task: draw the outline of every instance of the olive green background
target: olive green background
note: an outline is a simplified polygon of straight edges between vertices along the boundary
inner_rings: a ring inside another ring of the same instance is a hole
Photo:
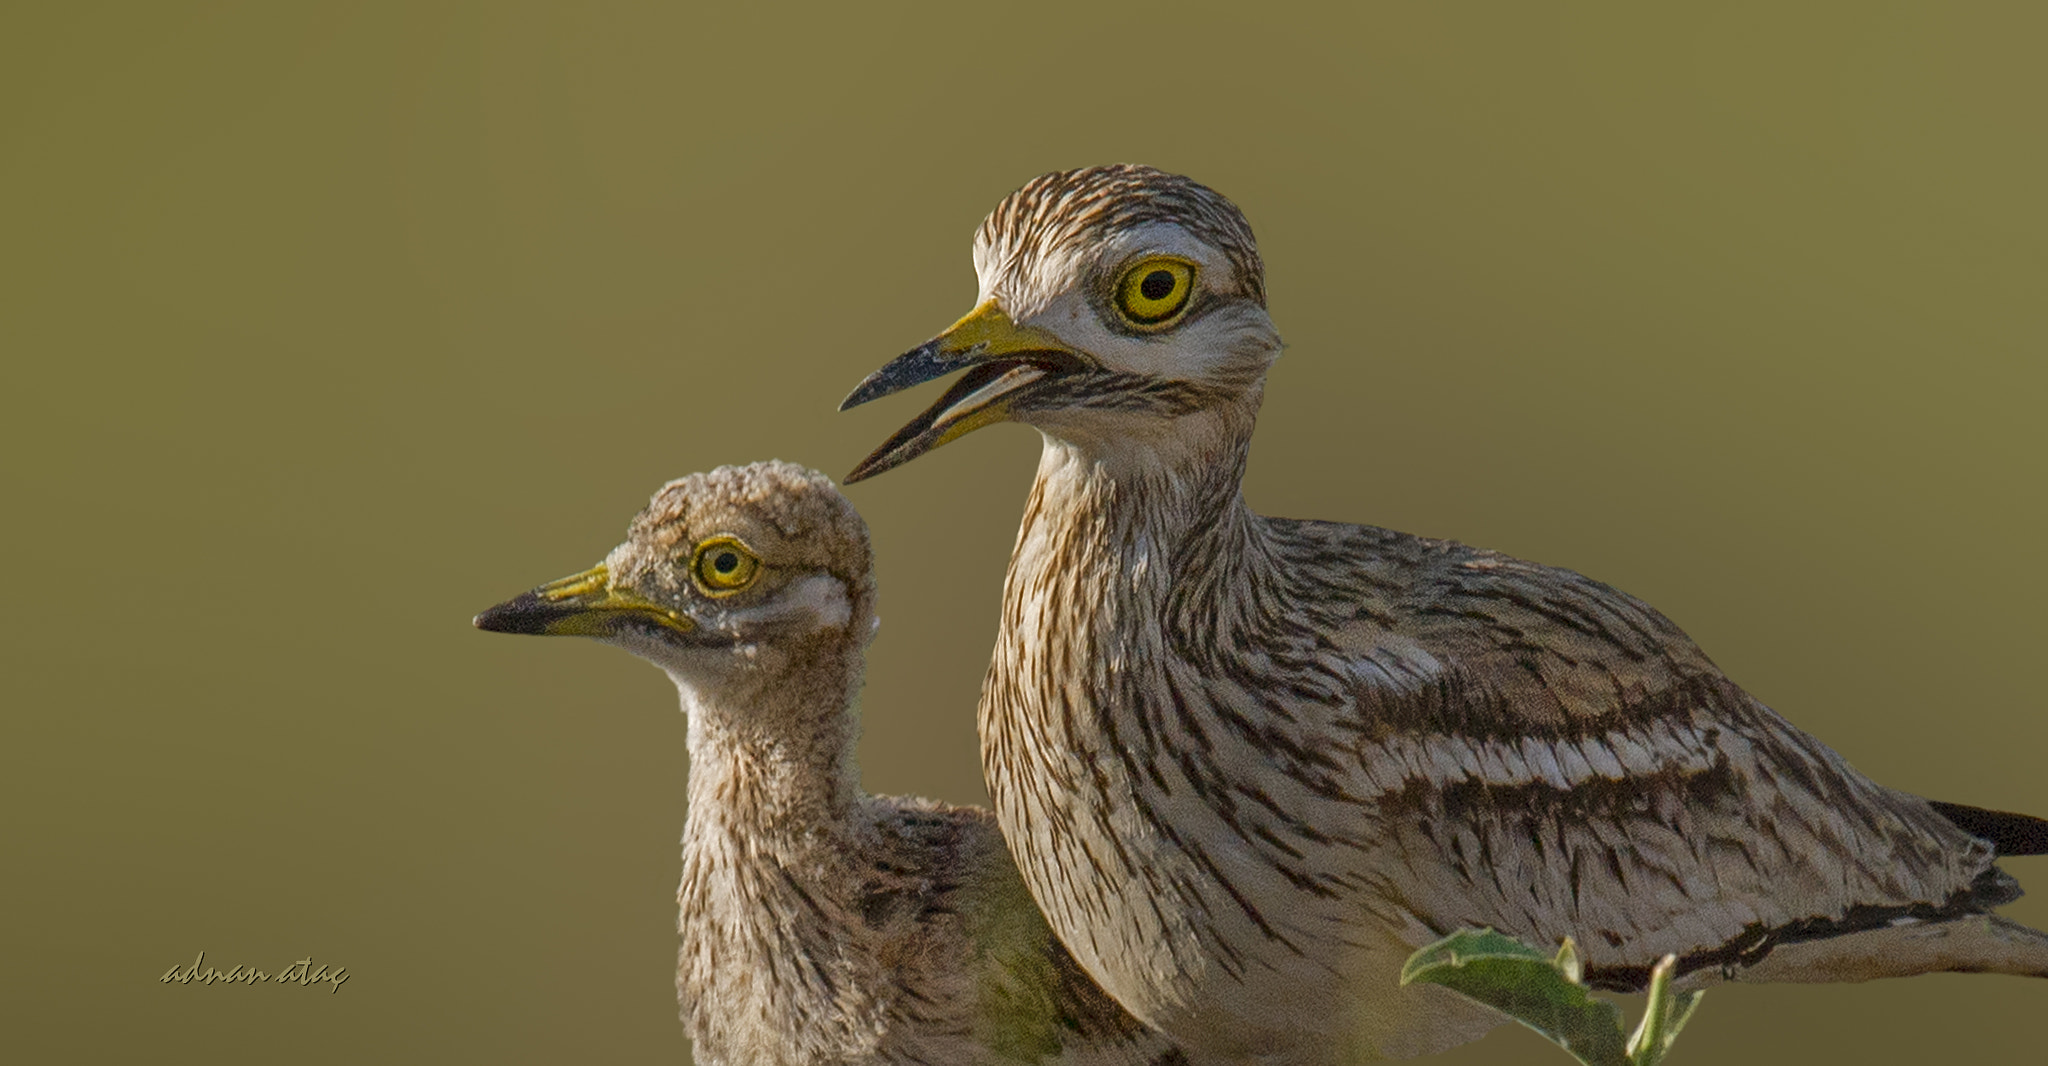
[[[1741,682],[1885,783],[1947,799],[2048,813],[2042,659],[2048,215],[2042,6],[1714,4],[1712,13],[1571,5],[940,5],[736,14],[737,4],[16,4],[0,17],[0,326],[5,562],[1,1030],[12,1062],[681,1061],[671,979],[685,727],[665,678],[612,648],[475,633],[473,611],[596,561],[664,479],[720,464],[781,456],[841,475],[932,393],[832,413],[855,381],[970,308],[969,235],[998,198],[1042,170],[1129,159],[1190,173],[1237,200],[1259,232],[1287,356],[1275,368],[1246,493],[1265,512],[1368,522],[1467,541],[1586,571],[1660,605]],[[884,597],[861,752],[870,788],[981,800],[972,713],[1037,436],[1000,426],[850,491],[874,529]],[[1946,975],[1863,987],[1716,990],[1678,1051],[1685,1061],[1906,1063],[2038,1056],[2048,982]],[[210,964],[347,966],[343,988],[160,985],[158,975],[204,950]],[[1513,1028],[1442,1062],[1564,1062]],[[2009,863],[2038,893],[2010,913],[2048,925],[2048,859]]]

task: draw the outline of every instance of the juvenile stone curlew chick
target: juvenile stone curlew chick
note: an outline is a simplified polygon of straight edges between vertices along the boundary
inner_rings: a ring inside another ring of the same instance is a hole
[[[1666,952],[1691,980],[1849,981],[1943,970],[2048,976],[2048,939],[1989,913],[2019,893],[1995,858],[2048,851],[2048,823],[1925,800],[1876,785],[1728,680],[1682,632],[1643,602],[1573,572],[1379,528],[1266,518],[1247,509],[1239,491],[1266,370],[1280,352],[1251,228],[1227,199],[1185,178],[1129,165],[1040,176],[998,205],[974,238],[979,306],[936,339],[881,368],[847,398],[849,407],[959,369],[964,376],[847,478],[867,478],[994,421],[1019,420],[1041,429],[1045,445],[1007,577],[1000,630],[979,713],[987,780],[1024,878],[1060,938],[1111,996],[1191,1049],[1283,1063],[1330,1063],[1419,1054],[1477,1036],[1492,1020],[1432,988],[1397,988],[1397,968],[1412,949],[1459,926],[1492,926],[1545,947],[1574,936],[1595,984],[1636,989]]]
[[[763,463],[677,479],[656,494],[603,564],[484,611],[474,624],[498,632],[595,637],[654,662],[674,680],[689,718],[689,807],[683,835],[678,993],[697,1061],[706,1064],[1175,1064],[1186,1059],[1105,997],[1053,939],[1019,878],[987,811],[862,793],[853,754],[858,725],[853,705],[876,620],[867,533],[861,518],[825,477],[786,463]]]

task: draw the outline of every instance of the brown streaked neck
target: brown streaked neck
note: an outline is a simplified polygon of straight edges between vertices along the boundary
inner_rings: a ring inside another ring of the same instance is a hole
[[[693,849],[723,843],[792,863],[830,851],[830,842],[844,830],[862,798],[854,751],[859,729],[850,698],[861,680],[861,653],[818,648],[813,654],[775,670],[741,674],[718,687],[676,680],[689,728],[688,810],[684,838],[686,858]]]
[[[1241,491],[1257,403],[1255,394],[1240,405],[1201,412],[1162,424],[1160,433],[1105,441],[1048,431],[1006,584],[1006,601],[1044,600],[1065,574],[1077,590],[1093,590],[1099,602],[1087,603],[1085,613],[1101,622],[1128,626],[1217,609],[1223,611],[1201,627],[1222,636],[1249,621],[1235,613],[1235,602],[1265,598],[1223,594],[1277,588],[1277,566],[1264,522],[1245,504]],[[1005,607],[1005,625],[1022,620]]]
[[[868,997],[881,983],[851,972],[843,947],[859,943],[861,870],[873,853],[853,756],[858,724],[852,709],[865,640],[837,640],[810,650],[810,660],[783,658],[788,649],[761,648],[755,661],[727,672],[720,686],[677,683],[689,722],[690,765],[678,921],[681,942],[676,980],[686,1025],[701,1051],[738,1063],[810,1061],[844,1033],[846,1019],[870,1017]],[[865,627],[870,616],[856,611],[856,623]]]

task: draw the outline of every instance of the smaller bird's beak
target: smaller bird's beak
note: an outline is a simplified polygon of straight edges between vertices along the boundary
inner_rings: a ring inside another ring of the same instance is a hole
[[[939,401],[902,428],[845,477],[845,483],[853,483],[891,469],[984,426],[1009,419],[1018,393],[1039,381],[1087,366],[1082,356],[1045,331],[1019,325],[991,298],[931,341],[889,362],[858,385],[839,407],[843,411],[958,370],[969,370]]]
[[[652,623],[686,635],[696,628],[696,623],[686,615],[611,585],[607,567],[601,564],[591,569],[550,583],[483,611],[472,620],[475,626],[486,631],[537,635],[613,636],[629,623]]]

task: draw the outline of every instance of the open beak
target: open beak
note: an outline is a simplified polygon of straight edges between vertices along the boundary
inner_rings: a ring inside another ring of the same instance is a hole
[[[696,623],[687,616],[668,607],[643,599],[629,590],[611,586],[607,567],[601,564],[589,570],[552,582],[476,614],[472,624],[486,631],[538,635],[613,636],[630,627],[659,626],[684,635],[696,630]]]
[[[899,430],[847,475],[843,482],[855,483],[900,465],[982,427],[1009,419],[1021,394],[1042,382],[1089,365],[1083,356],[1044,331],[1015,324],[993,299],[984,302],[935,339],[889,362],[860,383],[839,407],[842,411],[962,369],[968,370],[935,404]]]

